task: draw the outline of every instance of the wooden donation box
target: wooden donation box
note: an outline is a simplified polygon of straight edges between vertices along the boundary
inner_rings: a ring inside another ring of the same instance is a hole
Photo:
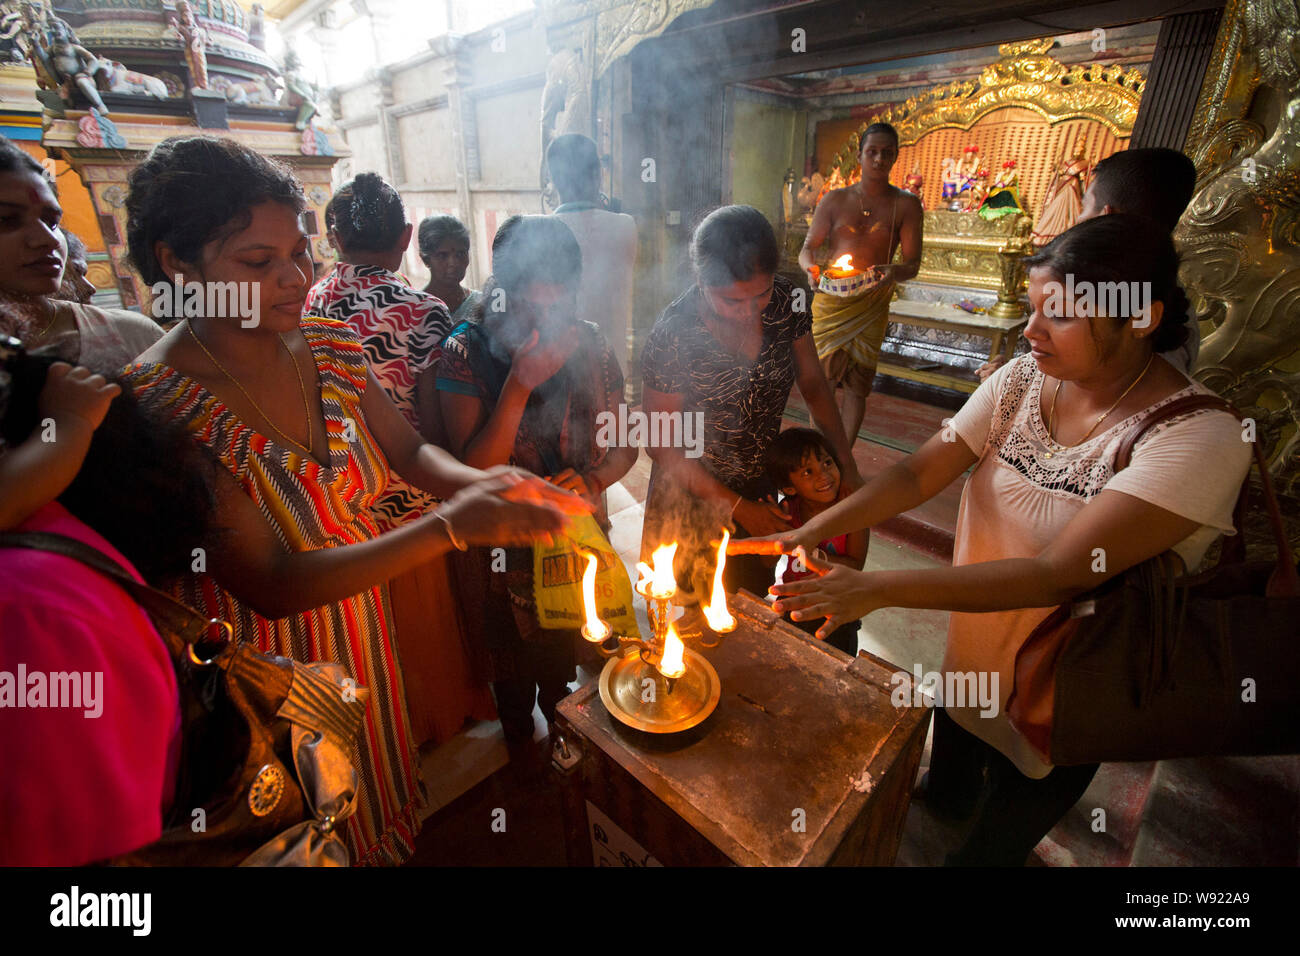
[[[559,703],[556,723],[564,740],[553,749],[552,767],[561,776],[568,858],[571,865],[770,865],[774,866],[891,865],[896,856],[927,729],[929,708],[913,706],[909,680],[906,706],[892,705],[894,666],[868,654],[853,659],[783,621],[768,605],[743,591],[728,601],[739,625],[712,647],[695,645],[716,671],[721,692],[715,710],[699,725],[677,733],[651,733],[631,728],[610,714],[597,679]]]

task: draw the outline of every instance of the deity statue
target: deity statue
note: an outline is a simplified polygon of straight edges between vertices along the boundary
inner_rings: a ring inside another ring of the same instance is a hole
[[[198,24],[191,6],[186,0],[178,0],[176,7],[180,19],[173,17],[169,18],[170,26],[182,39],[186,61],[190,72],[191,89],[209,89],[206,58],[207,31]]]
[[[981,218],[992,221],[1009,214],[1025,212],[1019,194],[1019,178],[1016,169],[1017,163],[1013,158],[1002,163],[1001,171],[984,199],[977,208]]]
[[[291,108],[297,108],[298,112],[295,122],[295,129],[304,130],[311,120],[319,111],[318,99],[319,94],[315,86],[301,74],[302,63],[294,49],[290,48],[286,50],[282,76],[284,84],[284,103]]]
[[[796,195],[796,201],[799,211],[799,216],[809,222],[825,185],[825,179],[819,172],[815,172],[810,176],[801,177],[800,187]]]
[[[941,198],[948,201],[947,208],[951,211],[960,211],[973,209],[984,196],[984,181],[981,177],[987,177],[987,171],[983,169],[978,146],[971,144],[964,149],[962,159],[946,158],[943,163],[943,170]],[[977,198],[973,206],[970,201],[972,189],[976,191]]]
[[[1043,246],[1073,225],[1081,212],[1083,196],[1087,188],[1091,165],[1084,157],[1083,147],[1078,147],[1072,157],[1061,162],[1047,190],[1032,236],[1035,245]]]
[[[250,106],[273,106],[278,105],[280,90],[278,85],[279,77],[269,81],[259,77],[252,80],[226,83],[223,90],[228,101],[233,105]]]
[[[148,95],[160,99],[168,98],[168,90],[163,80],[155,76],[128,69],[125,65],[118,61],[101,58],[100,62],[104,69],[104,77],[109,91],[114,93]]]
[[[253,3],[249,15],[248,38],[250,45],[265,51],[264,9],[262,3]]]
[[[972,144],[967,146],[964,151],[964,159],[959,170],[963,178],[964,187],[959,189],[959,193],[965,188],[969,188],[973,186],[983,167],[983,163],[978,146]]]
[[[923,189],[924,179],[920,172],[919,164],[917,164],[904,180],[903,189],[915,195],[924,204]]]
[[[542,95],[541,129],[541,147],[543,159],[540,171],[541,186],[549,209],[558,206],[558,194],[554,190],[544,158],[551,142],[558,136],[568,133],[590,134],[591,97],[590,92],[591,78],[582,47],[569,47],[565,46],[553,53],[546,66],[546,77]]]
[[[942,162],[941,185],[941,200],[946,201],[955,200],[958,192],[958,187],[962,180],[959,162],[952,157],[946,157]]]
[[[99,94],[97,79],[105,75],[106,64],[79,43],[76,36],[64,21],[55,17],[50,24],[50,36],[49,61],[59,82],[60,95],[69,103],[72,99],[72,88],[79,90],[92,106],[107,116],[109,112]]]
[[[51,14],[43,5],[28,0],[21,5],[20,10],[7,13],[0,23],[0,38],[11,40],[22,54],[34,67],[39,88],[47,90],[59,90],[62,84],[50,59],[50,51],[52,44],[52,21],[56,20],[66,26],[65,22]]]
[[[988,181],[988,170],[981,166],[976,169],[973,179],[966,190],[963,211],[971,212],[977,210],[983,203],[989,192]]]

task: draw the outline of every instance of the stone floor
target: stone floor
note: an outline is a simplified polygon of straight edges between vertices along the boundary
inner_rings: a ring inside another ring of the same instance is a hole
[[[1166,866],[1297,865],[1300,857],[1300,757],[1162,761],[1156,764],[1105,764],[1080,802],[1037,847],[1029,865],[1066,866]],[[472,724],[450,741],[421,755],[431,803],[412,865],[564,865],[565,859],[558,790],[547,773],[522,775],[509,767],[498,723]],[[919,568],[949,562],[961,486],[959,482],[911,515],[873,534],[866,567],[870,570]],[[866,478],[902,458],[939,427],[950,410],[879,391],[869,399],[866,425],[853,453]],[[858,646],[904,669],[937,670],[941,663],[947,628],[947,612],[884,609],[863,619]],[[644,453],[626,477],[608,490],[613,544],[635,578],[649,459]],[[909,809],[897,866],[938,866],[960,840],[962,828],[933,817],[919,801]],[[788,424],[806,421],[806,413],[792,402]],[[535,737],[541,741],[546,731],[540,712],[535,712]],[[579,686],[596,675],[579,669]],[[930,763],[928,740],[920,771]]]

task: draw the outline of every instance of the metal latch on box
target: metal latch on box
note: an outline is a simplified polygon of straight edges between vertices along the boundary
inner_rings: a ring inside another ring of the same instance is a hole
[[[583,755],[581,750],[575,743],[571,743],[563,734],[557,732],[553,738],[551,753],[552,767],[565,774],[573,770],[581,761]]]

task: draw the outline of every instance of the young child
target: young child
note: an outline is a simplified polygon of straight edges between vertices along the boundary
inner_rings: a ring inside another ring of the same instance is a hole
[[[838,501],[840,486],[840,464],[832,448],[823,435],[814,429],[796,427],[782,431],[769,449],[767,463],[769,477],[784,495],[783,501],[793,527],[799,527]],[[868,544],[867,531],[857,531],[820,542],[814,555],[859,570],[863,568]],[[858,621],[836,629],[827,639],[828,643],[851,655],[857,655]],[[780,583],[788,583],[812,576],[815,571],[794,569],[795,558],[790,557]],[[809,634],[814,634],[823,620],[790,621]]]

